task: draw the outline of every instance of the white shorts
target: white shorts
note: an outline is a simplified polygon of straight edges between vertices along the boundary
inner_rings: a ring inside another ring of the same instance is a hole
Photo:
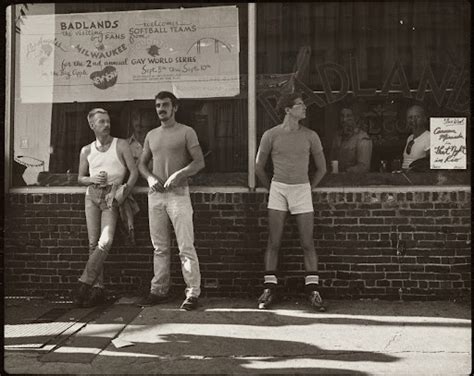
[[[312,195],[310,183],[298,184],[287,184],[275,181],[271,182],[268,204],[268,209],[271,209],[283,211],[288,211],[292,214],[299,214],[313,212],[313,208]]]

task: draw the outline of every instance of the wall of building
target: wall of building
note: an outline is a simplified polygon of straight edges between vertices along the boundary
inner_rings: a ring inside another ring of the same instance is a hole
[[[29,46],[22,46],[21,41],[22,36],[21,31],[15,34],[15,45],[16,51],[14,75],[15,79],[14,102],[14,120],[13,145],[14,154],[12,157],[24,156],[21,161],[31,165],[22,176],[28,185],[36,183],[39,172],[44,171],[48,171],[49,167],[50,149],[50,142],[52,110],[52,103],[24,103],[22,99],[23,94],[23,90],[29,90],[22,86],[22,68],[19,56],[21,48],[33,48]],[[55,14],[55,4],[33,4],[29,3],[26,8],[21,5],[16,6],[16,16],[19,17],[21,9],[29,16]],[[55,58],[53,58],[44,63],[45,64],[53,64]],[[16,22],[20,29],[24,25],[19,21]],[[45,164],[42,166],[36,166],[41,162]],[[34,53],[39,53],[39,49],[35,49]]]
[[[313,195],[315,209],[314,236],[319,258],[323,296],[329,299],[349,298],[412,299],[450,299],[470,295],[471,281],[471,196],[469,187],[414,187],[389,187],[374,190],[361,188],[317,190]],[[76,189],[75,193],[9,193],[5,207],[5,296],[70,296],[88,257],[86,225],[84,211],[84,194]],[[196,191],[191,193],[195,212],[195,242],[200,260],[204,296],[256,297],[262,286],[263,254],[268,234],[266,204],[267,194],[262,192],[205,193]],[[115,242],[105,266],[105,281],[108,291],[114,294],[147,293],[152,275],[152,247],[149,239],[146,192],[134,194],[142,210],[136,217],[136,246],[130,246],[121,231],[117,231]],[[304,266],[295,219],[289,218],[285,230],[280,263],[282,292],[293,296],[303,291]],[[174,293],[181,294],[184,288],[176,246],[173,239],[172,278]]]

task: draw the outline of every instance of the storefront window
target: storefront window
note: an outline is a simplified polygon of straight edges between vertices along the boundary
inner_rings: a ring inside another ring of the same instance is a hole
[[[157,81],[152,87],[144,81],[149,97],[142,97],[140,84],[130,88],[138,96],[125,92],[126,99],[122,100],[111,90],[90,89],[90,99],[86,90],[79,89],[80,83],[69,91],[62,89],[58,83],[67,73],[68,83],[89,72],[88,65],[100,64],[95,71],[98,81],[102,69],[105,79],[96,85],[108,84],[107,77],[117,72],[120,64],[139,66],[151,76],[158,69],[211,69],[210,64],[192,64],[197,55],[222,56],[224,67],[238,67],[231,72],[237,80],[229,81],[236,89],[229,94],[224,86],[223,95],[209,84],[200,86],[199,82],[177,85],[175,92],[180,99],[180,108],[176,116],[177,120],[194,128],[200,140],[207,168],[194,178],[193,184],[206,184],[217,181],[237,185],[246,185],[247,163],[247,93],[239,87],[239,76],[247,74],[247,51],[245,47],[247,36],[247,12],[245,4],[234,6],[227,4],[192,4],[100,3],[90,4],[71,3],[67,4],[39,4],[15,7],[18,29],[15,38],[15,72],[12,180],[13,186],[31,185],[48,186],[75,185],[81,147],[94,140],[94,135],[88,125],[86,117],[90,109],[100,106],[109,112],[112,126],[111,132],[114,137],[127,138],[134,133],[134,122],[140,123],[141,127],[148,130],[159,125],[152,98],[160,90],[171,90],[169,85],[163,89]],[[232,45],[216,38],[203,38],[188,41],[185,37],[177,43],[188,43],[189,47],[180,59],[191,59],[189,64],[167,64],[169,59],[176,59],[169,41],[169,35],[188,35],[203,24],[197,18],[193,24],[183,12],[192,7],[200,17],[212,17],[207,26],[212,27],[211,22],[227,28],[225,32],[231,34]],[[30,77],[31,71],[25,64],[25,57],[37,64],[32,70],[54,72],[54,92],[44,93],[29,83],[35,80],[42,84],[41,79]],[[122,27],[127,33],[113,31],[114,21],[130,23],[134,16],[137,20],[155,17],[154,22],[145,22],[129,28]],[[36,17],[50,15],[49,21],[39,22],[44,38],[30,37],[32,20]],[[139,56],[122,51],[140,51],[140,46],[148,48],[142,59],[154,59],[153,64],[140,64]],[[229,20],[226,25],[212,16],[211,12],[224,7],[227,11],[222,11]],[[159,10],[175,11],[175,21],[171,22],[166,13],[158,14]],[[110,38],[122,38],[117,48],[111,49],[115,42]],[[168,56],[161,51],[168,47],[171,51]],[[216,78],[203,75],[203,80],[213,80]],[[111,30],[105,30],[107,22],[111,23]],[[160,39],[156,35],[167,36],[168,40]],[[156,22],[161,14],[164,21]],[[96,43],[90,48],[83,44]],[[103,60],[113,61],[116,65],[109,64]],[[199,95],[206,90],[212,94]],[[74,44],[69,47],[68,42],[74,40]],[[236,20],[232,28],[228,25]],[[79,38],[84,39],[81,47]],[[96,58],[102,52],[103,58]],[[76,99],[72,92],[78,92]]]
[[[311,3],[261,3],[256,6],[257,48],[255,52],[257,72],[257,147],[263,132],[282,121],[275,107],[281,92],[299,91],[308,107],[305,125],[317,132],[321,139],[329,169],[338,151],[337,140],[342,129],[341,112],[349,108],[356,120],[357,129],[367,135],[372,145],[368,171],[372,173],[387,172],[400,169],[412,129],[407,121],[407,110],[414,105],[422,106],[428,118],[465,118],[465,166],[453,172],[470,172],[470,4],[466,2],[421,1],[377,2],[347,2],[330,1]],[[29,20],[38,15],[75,16],[72,27],[66,23],[60,35],[64,36],[77,27],[94,45],[94,54],[106,52],[105,34],[84,26],[81,14],[115,14],[121,19],[131,18],[129,12],[230,7],[237,8],[238,59],[238,86],[232,95],[198,96],[177,95],[182,98],[177,120],[192,126],[197,132],[205,157],[206,169],[193,178],[192,184],[216,186],[225,185],[248,186],[249,125],[247,84],[248,74],[248,4],[190,3],[66,3],[16,5],[14,15],[18,29],[13,42],[14,83],[11,93],[14,106],[11,131],[11,181],[13,186],[32,185],[48,186],[75,185],[80,148],[94,139],[85,117],[92,107],[104,107],[111,115],[113,136],[127,138],[133,133],[133,119],[138,119],[144,128],[157,126],[157,119],[153,104],[153,94],[143,98],[140,86],[133,87],[135,95],[128,95],[125,99],[111,98],[102,90],[103,95],[73,97],[58,84],[54,91],[44,94],[33,84],[25,88],[25,82],[46,80],[42,76],[34,77],[39,67],[56,69],[56,74],[84,75],[81,66],[71,68],[57,58],[66,50],[72,49],[88,64],[87,49],[77,44],[68,47],[61,38],[38,38],[34,41],[27,39]],[[218,53],[228,48],[216,39],[190,45],[189,51],[207,47]],[[165,39],[155,38],[155,42],[147,46],[146,58],[158,58]],[[127,37],[136,36],[135,44],[141,29],[151,27],[164,36],[166,29],[163,25],[145,24],[128,32]],[[42,25],[41,32],[48,36],[57,24]],[[111,68],[102,76],[98,73],[94,79],[114,78]],[[114,51],[119,55],[129,47],[119,43]],[[25,55],[35,61],[36,67],[23,63]],[[434,170],[425,164],[421,171],[436,172],[444,170]],[[162,90],[157,83],[153,91]],[[114,62],[119,64],[124,54]]]
[[[341,129],[341,110],[348,108],[353,111],[359,128],[366,132],[372,143],[372,153],[370,161],[370,172],[399,170],[408,136],[413,132],[407,124],[407,109],[414,105],[423,107],[428,117],[466,117],[469,141],[470,111],[469,78],[470,54],[470,5],[465,2],[354,2],[272,3],[260,5],[258,15],[258,50],[266,52],[259,55],[258,74],[265,75],[297,72],[293,81],[283,75],[274,77],[273,83],[259,92],[259,105],[258,140],[264,131],[281,121],[274,108],[278,96],[285,90],[301,91],[308,108],[305,125],[318,133],[322,141],[328,165],[334,152],[334,141]],[[467,140],[467,162],[469,158],[470,144]],[[432,171],[427,164],[422,171]]]

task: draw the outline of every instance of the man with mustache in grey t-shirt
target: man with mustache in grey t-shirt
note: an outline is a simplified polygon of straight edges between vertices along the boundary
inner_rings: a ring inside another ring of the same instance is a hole
[[[195,174],[205,167],[202,151],[195,131],[190,127],[175,121],[175,114],[178,109],[178,99],[170,92],[162,91],[155,96],[155,106],[161,125],[147,133],[139,163],[139,171],[147,181],[150,188],[148,195],[149,221],[150,234],[154,250],[154,276],[151,282],[150,294],[139,304],[145,306],[149,306],[162,303],[168,300],[168,294],[170,286],[170,239],[169,222],[171,221],[176,235],[183,276],[186,286],[185,292],[186,298],[181,305],[181,309],[190,310],[197,308],[201,279],[199,263],[194,244],[193,214],[187,178]],[[152,171],[149,170],[149,161],[153,157],[153,164]]]

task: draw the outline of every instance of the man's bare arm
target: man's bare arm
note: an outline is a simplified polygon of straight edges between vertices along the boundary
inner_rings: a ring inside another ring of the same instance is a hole
[[[320,153],[314,154],[313,155],[313,159],[315,163],[316,171],[311,181],[311,187],[314,188],[318,185],[326,173],[327,172],[326,161],[323,151],[318,152]]]
[[[128,143],[124,140],[119,140],[120,142],[119,144],[121,153],[124,161],[125,161],[126,166],[130,173],[127,182],[127,187],[126,191],[125,196],[128,195],[133,188],[137,180],[138,176],[138,170],[134,161],[130,147]]]
[[[268,175],[265,170],[265,168],[269,155],[268,153],[263,152],[259,150],[256,157],[256,161],[255,172],[258,178],[262,184],[265,188],[270,189],[270,179]]]
[[[106,184],[106,177],[102,175],[89,176],[89,164],[87,158],[90,153],[90,145],[85,145],[81,150],[80,154],[80,158],[78,170],[78,183],[82,185],[101,184]]]

